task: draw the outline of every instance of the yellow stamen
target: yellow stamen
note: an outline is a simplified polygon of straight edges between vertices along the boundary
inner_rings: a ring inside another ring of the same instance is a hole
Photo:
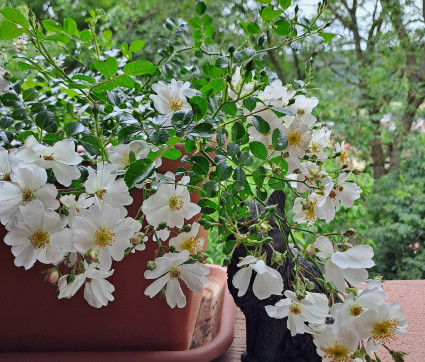
[[[29,239],[31,244],[33,245],[35,249],[44,248],[50,245],[50,239],[49,235],[46,231],[39,229],[38,229],[27,239]]]
[[[325,356],[324,357],[328,359],[332,362],[349,362],[353,360],[350,356],[350,350],[344,346],[337,342],[334,345],[324,350],[325,354]]]
[[[195,239],[195,237],[191,236],[182,243],[181,248],[181,249],[186,250],[187,250],[192,254],[194,254],[198,252],[200,248],[200,239]]]
[[[180,269],[176,266],[170,269],[170,277],[173,279],[178,279],[180,277],[181,273]]]
[[[112,229],[106,227],[102,227],[98,229],[97,229],[94,236],[95,241],[95,245],[99,246],[100,247],[112,246],[115,240],[115,234]]]
[[[294,314],[296,315],[300,315],[302,311],[301,309],[301,305],[297,303],[295,303],[293,302],[289,308],[289,311]]]
[[[104,194],[108,192],[107,191],[106,189],[100,189],[102,190],[98,190],[97,189],[96,194],[99,200],[103,200]]]
[[[173,195],[169,200],[169,206],[172,211],[176,211],[180,210],[183,206],[184,205],[183,198],[182,196],[178,195]]]
[[[27,189],[23,191],[22,196],[22,201],[27,202],[29,202],[35,199],[34,192],[31,190]]]
[[[182,98],[178,97],[171,97],[169,101],[170,107],[174,112],[180,111],[182,108],[184,103]]]

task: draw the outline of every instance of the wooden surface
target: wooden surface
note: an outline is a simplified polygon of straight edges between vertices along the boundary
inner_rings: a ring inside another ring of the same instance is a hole
[[[388,297],[388,302],[399,302],[401,306],[406,312],[406,317],[409,323],[408,334],[391,343],[390,347],[396,350],[401,349],[409,354],[405,358],[406,362],[425,362],[425,280],[409,280],[405,281],[399,280],[384,282],[383,288]],[[231,347],[220,357],[213,362],[235,362],[240,361],[240,356],[246,348],[245,323],[245,319],[243,314],[238,308],[235,317],[235,336]],[[378,351],[378,355],[383,362],[389,362],[393,359],[383,347]]]

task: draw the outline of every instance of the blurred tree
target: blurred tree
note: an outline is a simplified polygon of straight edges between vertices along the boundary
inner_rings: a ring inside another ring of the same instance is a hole
[[[331,47],[332,53],[321,54],[322,63],[333,75],[322,73],[318,76],[323,81],[334,83],[335,87],[327,85],[328,89],[339,90],[338,105],[333,107],[328,103],[331,109],[327,112],[324,105],[325,117],[332,119],[337,123],[343,120],[344,135],[358,134],[353,143],[362,144],[362,151],[370,156],[375,180],[398,166],[400,152],[403,147],[403,139],[409,132],[418,110],[425,98],[425,39],[424,8],[420,9],[417,1],[388,0],[364,1],[330,0],[328,3],[329,17],[335,17],[337,21],[332,31],[344,36],[333,42]]]

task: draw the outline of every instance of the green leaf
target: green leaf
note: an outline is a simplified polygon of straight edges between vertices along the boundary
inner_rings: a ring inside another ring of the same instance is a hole
[[[279,129],[275,129],[272,134],[272,142],[273,146],[276,151],[280,151],[286,149],[288,144],[288,140],[286,135],[282,133]]]
[[[198,201],[198,205],[201,207],[201,213],[206,214],[211,214],[215,212],[218,207],[214,202],[208,199],[202,199]]]
[[[267,149],[263,143],[256,141],[254,141],[249,143],[251,153],[256,157],[263,160],[267,159],[268,155],[268,153]]]
[[[19,28],[14,24],[7,20],[5,20],[0,23],[0,40],[10,40],[14,39],[19,36],[24,32],[24,29],[20,28]]]
[[[212,17],[207,14],[205,14],[202,19],[202,23],[204,27],[206,27],[210,26],[213,22],[213,21]]]
[[[94,63],[94,67],[102,74],[107,78],[111,78],[112,77],[117,73],[118,67],[117,61],[115,57],[111,57],[104,61],[100,60],[99,60]]]
[[[75,75],[71,78],[74,79],[81,80],[86,82],[90,84],[95,84],[95,79],[94,79],[90,77],[85,75],[84,75],[79,74]]]
[[[193,112],[191,111],[179,111],[174,113],[172,117],[171,122],[172,125],[175,129],[180,131],[185,129],[193,122],[194,116]]]
[[[232,140],[236,142],[237,141],[241,140],[245,134],[245,128],[242,124],[242,123],[238,121],[234,123],[231,130]]]
[[[134,80],[129,76],[127,75],[120,75],[114,79],[114,84],[119,87],[122,87],[132,89],[134,88],[135,84]]]
[[[261,17],[263,21],[270,21],[278,17],[282,12],[282,10],[273,10],[273,7],[265,7],[261,13]]]
[[[197,122],[203,118],[204,118],[207,112],[208,104],[207,100],[205,98],[197,96],[193,96],[193,97],[189,99],[189,102],[192,108],[192,109],[194,116],[194,121]]]
[[[260,33],[260,28],[256,23],[252,22],[251,22],[247,24],[246,29],[250,34],[256,34]]]
[[[71,36],[76,34],[77,30],[77,24],[74,19],[70,18],[66,18],[64,21],[64,32]]]
[[[235,248],[236,242],[235,240],[228,240],[230,241],[226,241],[222,249],[222,252],[226,255],[228,255],[232,253],[234,246]]]
[[[291,5],[291,0],[279,0],[279,4],[282,9],[285,10]]]
[[[191,129],[189,133],[193,136],[196,137],[207,138],[211,137],[216,133],[213,126],[209,123],[200,123]]]
[[[335,36],[337,34],[325,33],[319,33],[318,35],[324,39],[325,43],[327,43],[331,41]]]
[[[100,146],[97,138],[91,135],[89,135],[82,137],[80,140],[81,145],[91,154],[96,155],[96,154],[100,154]]]
[[[217,196],[219,189],[219,185],[216,181],[212,180],[208,180],[210,181],[206,181],[203,185],[203,188],[206,192],[207,196],[212,198]]]
[[[189,21],[190,26],[194,28],[195,29],[201,29],[202,27],[201,20],[197,17],[192,17]]]
[[[171,148],[164,152],[162,156],[167,159],[174,160],[175,160],[179,159],[182,155],[182,153],[178,150],[174,148]]]
[[[221,162],[217,165],[216,170],[216,175],[217,177],[220,181],[224,181],[230,178],[233,172],[233,170],[232,166],[231,166],[225,162]]]
[[[62,31],[62,26],[57,22],[53,20],[49,19],[44,19],[42,22],[44,28],[48,31],[57,33],[61,33]]]
[[[123,71],[124,73],[133,76],[137,76],[147,74],[154,75],[157,69],[155,65],[150,62],[146,61],[134,61],[130,63],[128,63],[125,67],[124,65]]]
[[[92,35],[88,29],[84,29],[80,34],[80,38],[82,42],[87,42],[91,40],[92,36]]]
[[[245,98],[243,101],[243,107],[250,111],[251,112],[255,109],[256,105],[256,101],[254,97],[248,97],[250,98]]]
[[[237,107],[235,103],[227,103],[222,107],[222,111],[228,115],[232,117],[236,116],[237,112]]]
[[[109,82],[101,84],[100,84],[92,89],[93,92],[97,93],[101,93],[104,91],[111,91],[113,90],[115,86],[113,82],[111,81],[109,81]]]
[[[3,8],[0,12],[4,17],[6,19],[15,24],[19,24],[21,26],[26,29],[29,29],[29,24],[27,20],[23,14],[19,11],[13,8]]]
[[[257,1],[264,4],[270,5],[271,4],[271,0],[255,0]]]
[[[200,175],[206,175],[208,174],[210,165],[208,160],[205,158],[201,156],[195,156],[190,159],[191,164],[192,163],[193,163],[192,170],[195,174]]]
[[[74,136],[83,132],[84,132],[85,128],[82,124],[78,122],[72,121],[65,126],[65,131],[68,136]]]
[[[124,180],[128,188],[131,188],[138,184],[142,183],[144,181],[154,173],[155,165],[153,161],[149,159],[140,159],[130,164],[130,165],[124,176]]]
[[[245,181],[246,177],[245,171],[241,168],[243,167],[238,166],[234,171],[234,177],[235,181]]]
[[[131,52],[135,52],[139,51],[144,48],[145,44],[145,41],[141,40],[136,40],[132,42],[130,46],[130,50]]]
[[[140,127],[135,125],[130,125],[132,126],[125,127],[121,129],[118,133],[118,140],[122,141],[120,142],[123,143],[127,143],[133,140],[135,136],[141,132],[141,128]]]
[[[259,168],[254,171],[252,175],[255,183],[257,187],[261,188],[263,185],[265,179],[266,173],[265,167],[261,166]]]
[[[195,11],[198,16],[200,16],[204,14],[206,10],[206,8],[207,8],[205,3],[201,1],[197,3],[195,7]]]
[[[48,41],[61,42],[65,44],[66,44],[71,40],[67,35],[62,33],[63,34],[55,34],[47,36],[44,39],[44,41]]]
[[[281,117],[287,115],[292,116],[296,116],[296,114],[289,110],[285,108],[279,107],[274,107],[270,109],[279,117]]]
[[[255,115],[253,115],[252,117],[252,121],[254,125],[254,126],[258,132],[264,135],[268,134],[270,131],[270,126],[262,117]]]
[[[38,113],[35,119],[35,122],[38,127],[45,130],[50,128],[53,126],[54,128],[53,124],[57,127],[56,123],[54,122],[55,116],[56,115],[52,112],[48,111],[43,111],[39,113]]]
[[[282,19],[275,22],[272,27],[273,32],[274,32],[278,35],[282,36],[286,36],[289,35],[290,31],[290,23],[285,20]]]
[[[39,93],[33,88],[29,88],[29,89],[24,90],[22,96],[23,96],[23,100],[26,102],[34,101],[35,100],[39,97]]]

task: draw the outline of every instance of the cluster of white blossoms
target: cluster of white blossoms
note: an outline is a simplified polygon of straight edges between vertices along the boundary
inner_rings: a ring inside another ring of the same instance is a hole
[[[114,286],[106,279],[113,274],[112,263],[123,259],[127,253],[144,250],[147,239],[166,240],[174,232],[168,246],[174,251],[157,258],[145,275],[147,279],[163,276],[146,289],[145,294],[151,297],[164,288],[167,302],[171,307],[184,307],[185,299],[178,280],[183,280],[191,290],[199,292],[210,269],[198,263],[193,263],[193,258],[203,251],[204,239],[198,236],[200,225],[195,222],[179,232],[184,226],[184,221],[200,213],[200,207],[190,201],[190,196],[185,184],[190,180],[186,176],[176,185],[174,176],[170,171],[166,174],[156,193],[143,202],[143,212],[150,226],[141,232],[142,222],[128,216],[126,207],[134,201],[122,176],[129,163],[130,151],[136,159],[145,159],[152,149],[142,140],[136,140],[127,145],[120,145],[108,148],[108,155],[111,163],[98,162],[85,167],[88,174],[77,190],[73,188],[73,181],[80,178],[83,158],[75,149],[75,143],[69,139],[60,141],[51,146],[42,145],[31,135],[22,146],[9,151],[0,147],[0,221],[8,231],[4,239],[15,257],[15,265],[30,269],[37,261],[46,264],[54,264],[47,271],[46,280],[58,286],[58,298],[70,298],[84,285],[84,297],[91,306],[98,308],[105,306],[113,299]],[[155,230],[161,223],[166,223],[167,228]]]

